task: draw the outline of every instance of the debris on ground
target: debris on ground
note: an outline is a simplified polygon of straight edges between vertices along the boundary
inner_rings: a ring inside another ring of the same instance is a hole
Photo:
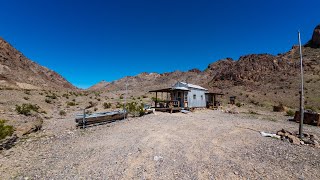
[[[264,137],[270,137],[280,139],[282,138],[279,136],[280,135],[268,133],[264,132],[260,132],[260,134]]]
[[[184,110],[179,111],[185,114],[186,114],[190,113],[190,111]]]
[[[163,159],[163,157],[161,156],[154,156],[154,161],[162,161]]]
[[[301,140],[298,136],[298,134],[295,134],[290,132],[283,129],[275,133],[281,137],[281,140],[286,140],[294,144],[298,145],[303,144],[307,145],[311,145],[315,147],[320,148],[319,144],[319,140],[317,136],[306,133],[303,134],[303,138]]]

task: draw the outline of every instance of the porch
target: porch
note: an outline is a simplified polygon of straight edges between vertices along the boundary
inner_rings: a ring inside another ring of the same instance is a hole
[[[155,98],[151,98],[153,99],[153,108],[158,111],[170,111],[171,113],[175,111],[179,111],[183,109],[188,108],[188,91],[190,91],[186,88],[180,87],[176,88],[168,88],[156,90],[148,91],[151,93],[155,93]]]
[[[206,100],[207,108],[219,108],[217,107],[221,106],[221,102],[218,98],[219,96],[221,97],[225,94],[219,93],[212,93],[208,92],[210,93],[206,93],[206,97],[207,101]]]

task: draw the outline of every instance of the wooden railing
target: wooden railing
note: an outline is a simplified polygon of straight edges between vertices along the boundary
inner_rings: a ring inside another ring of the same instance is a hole
[[[180,107],[180,101],[176,100],[165,100],[161,101],[155,101],[155,108],[167,108],[176,107]]]

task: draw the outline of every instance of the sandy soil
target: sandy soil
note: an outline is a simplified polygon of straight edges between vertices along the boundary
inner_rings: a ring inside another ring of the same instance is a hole
[[[274,113],[274,117],[269,119],[256,117],[258,115],[238,114],[229,114],[218,111],[203,110],[188,114],[177,113],[173,114],[165,113],[159,113],[146,116],[88,128],[84,130],[75,128],[74,119],[71,115],[64,119],[53,119],[46,121],[42,131],[31,135],[27,138],[22,140],[13,148],[0,153],[0,179],[249,179],[320,179],[320,150],[309,146],[297,145],[271,138],[261,137],[258,131],[275,132],[283,128],[294,132],[298,127],[297,123],[287,121]],[[319,128],[305,125],[305,131],[319,136]]]

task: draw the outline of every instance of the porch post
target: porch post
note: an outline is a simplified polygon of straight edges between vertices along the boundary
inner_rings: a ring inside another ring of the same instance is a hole
[[[155,105],[155,109],[157,106],[157,91],[156,94]]]

